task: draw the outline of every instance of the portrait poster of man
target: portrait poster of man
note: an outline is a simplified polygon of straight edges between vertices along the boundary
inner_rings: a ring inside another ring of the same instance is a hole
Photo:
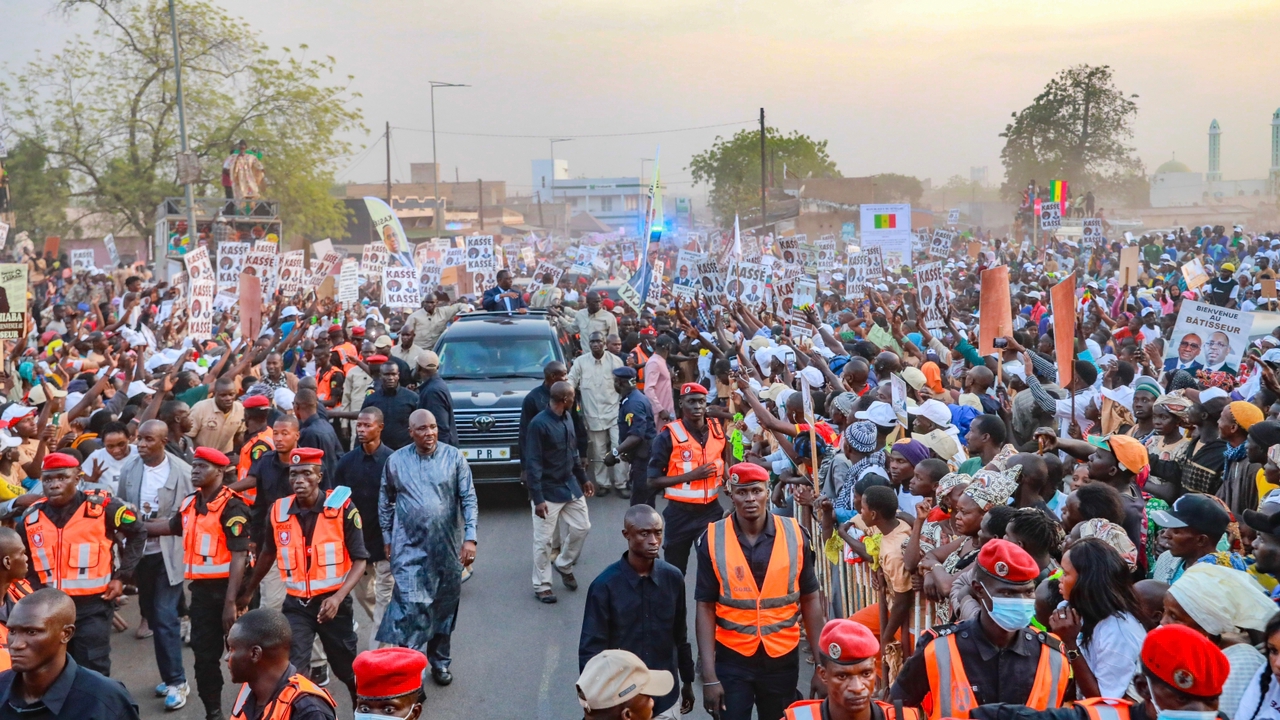
[[[1168,373],[1180,369],[1195,373],[1200,370],[1234,374],[1238,372],[1253,324],[1252,313],[1184,300],[1170,342],[1166,348],[1164,368]]]

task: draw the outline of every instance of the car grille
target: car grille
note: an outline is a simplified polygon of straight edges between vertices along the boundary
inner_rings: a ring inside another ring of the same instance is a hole
[[[492,445],[510,445],[514,447],[518,440],[520,427],[520,410],[455,410],[455,423],[460,444],[483,446]],[[481,429],[488,425],[488,430]]]

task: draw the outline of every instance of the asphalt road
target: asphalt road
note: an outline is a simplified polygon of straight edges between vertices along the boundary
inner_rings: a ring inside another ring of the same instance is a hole
[[[582,588],[570,593],[555,579],[556,605],[542,605],[532,595],[531,513],[525,493],[516,486],[480,486],[479,495],[481,511],[476,573],[463,587],[462,602],[452,644],[454,683],[443,689],[428,682],[425,717],[432,719],[477,717],[498,719],[567,720],[583,717],[573,686],[578,675],[577,647],[586,590],[592,579],[626,550],[620,524],[629,502],[614,495],[588,501],[592,528],[575,573]],[[123,681],[138,702],[144,718],[203,720],[203,705],[195,694],[192,652],[184,648],[184,659],[192,692],[186,708],[166,714],[161,699],[154,698],[153,689],[158,680],[151,641],[133,638],[138,616],[135,601],[122,611],[132,627],[113,638],[113,676]],[[336,680],[328,687],[339,703],[338,719],[352,717],[348,693]],[[371,629],[369,617],[357,605],[356,618],[360,625],[361,649],[365,649]],[[238,689],[228,684],[224,689],[223,709],[228,715]],[[802,664],[803,686],[806,690],[811,666]],[[700,701],[690,718],[706,718]]]

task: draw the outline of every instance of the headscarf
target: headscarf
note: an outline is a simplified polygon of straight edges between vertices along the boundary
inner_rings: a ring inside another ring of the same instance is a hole
[[[933,393],[940,394],[945,391],[941,378],[941,370],[937,363],[930,361],[925,363],[920,367],[926,378],[926,385]]]
[[[1078,525],[1080,539],[1094,537],[1099,539],[1116,550],[1128,566],[1131,572],[1136,571],[1138,557],[1137,550],[1124,528],[1103,518],[1093,518],[1082,522]]]
[[[1185,370],[1176,370],[1171,378],[1169,387],[1171,392],[1179,390],[1190,389],[1200,389],[1200,386],[1193,374]]]
[[[890,454],[897,453],[914,466],[918,464],[929,457],[929,448],[918,440],[910,439],[899,439],[890,448]]]
[[[1264,630],[1268,621],[1277,611],[1275,603],[1269,599],[1263,587],[1245,572],[1210,563],[1198,563],[1186,569],[1178,581],[1170,586],[1169,592],[1193,620],[1209,635],[1216,636],[1241,629]]]
[[[1182,389],[1176,389],[1169,393],[1158,397],[1153,406],[1164,409],[1184,423],[1191,423],[1191,414],[1197,403],[1187,397]]]
[[[1233,401],[1228,406],[1236,423],[1241,428],[1247,431],[1255,424],[1263,421],[1265,417],[1260,409],[1255,405],[1251,403],[1243,401]]]
[[[1021,470],[1021,465],[1004,471],[996,471],[980,470],[974,477],[974,482],[966,487],[964,494],[970,497],[985,512],[997,505],[1002,505],[1006,504],[1017,488],[1017,479]]]

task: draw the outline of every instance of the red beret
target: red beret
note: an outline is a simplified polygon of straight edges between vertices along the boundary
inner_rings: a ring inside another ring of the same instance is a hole
[[[351,332],[352,336],[356,337],[360,337],[365,335],[365,328],[362,326],[355,326]]]
[[[769,475],[768,471],[761,467],[752,463],[742,462],[729,467],[728,482],[734,484],[750,484],[762,482],[767,483],[769,479]]]
[[[640,331],[640,335],[645,336],[656,336],[657,332],[655,328],[650,327],[646,327]]]
[[[1169,685],[1185,693],[1200,697],[1216,697],[1220,694],[1230,671],[1229,661],[1219,648],[1204,635],[1183,625],[1173,624],[1157,627],[1148,633],[1142,647],[1141,656],[1142,663],[1149,672]]]
[[[46,455],[43,460],[42,467],[43,471],[62,469],[78,469],[80,465],[79,461],[74,457],[65,453],[55,452]]]
[[[332,333],[333,332],[342,332],[342,326],[337,324],[329,326],[328,332]]]
[[[290,465],[313,464],[321,464],[324,454],[323,450],[312,448],[296,448],[290,455]]]
[[[686,383],[681,386],[680,393],[681,396],[692,394],[700,394],[704,395],[708,394],[707,389],[698,383]]]
[[[427,663],[426,657],[419,651],[401,647],[389,647],[359,653],[353,664],[358,696],[367,699],[391,698],[418,692],[422,686],[422,675]]]
[[[819,649],[831,661],[844,665],[851,665],[877,656],[881,646],[875,636],[864,624],[848,619],[834,619],[827,622],[820,635]]]
[[[365,359],[368,364],[379,364],[388,362],[388,357],[384,355],[379,354],[377,355],[373,355]]]
[[[218,467],[226,467],[231,463],[225,454],[210,447],[201,446],[195,449],[194,454],[194,458],[204,460]]]
[[[984,544],[978,556],[978,564],[992,576],[1011,583],[1021,583],[1033,581],[1040,574],[1040,569],[1032,557],[1018,545],[1002,539],[991,539]]]
[[[270,401],[265,395],[253,395],[243,399],[242,406],[246,409],[266,408],[270,406]]]

